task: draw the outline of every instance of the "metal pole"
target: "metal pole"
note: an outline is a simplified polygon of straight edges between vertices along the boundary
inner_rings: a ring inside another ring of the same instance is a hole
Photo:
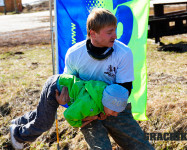
[[[58,127],[58,123],[57,112],[56,115],[56,129],[57,141],[57,150],[61,149],[59,147],[59,138]]]
[[[52,4],[51,0],[49,0],[50,8],[50,24],[51,38],[51,42],[52,56],[52,62],[53,72],[53,76],[55,73],[55,65],[54,52],[54,36],[53,23],[52,9]]]
[[[53,75],[55,74],[55,66],[54,51],[54,36],[53,23],[52,8],[52,4],[51,0],[49,0],[50,12],[50,24],[51,38],[51,42],[52,56],[52,61]],[[57,150],[61,149],[59,147],[59,139],[58,128],[58,124],[57,111],[56,113],[56,117],[55,115],[56,123],[56,129],[57,143]]]

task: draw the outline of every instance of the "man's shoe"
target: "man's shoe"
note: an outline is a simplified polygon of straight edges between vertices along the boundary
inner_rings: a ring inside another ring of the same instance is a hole
[[[15,139],[13,133],[15,132],[13,132],[16,126],[17,125],[13,124],[11,125],[10,126],[10,133],[12,146],[16,149],[19,149],[20,150],[24,148],[24,143],[21,143],[19,142]]]

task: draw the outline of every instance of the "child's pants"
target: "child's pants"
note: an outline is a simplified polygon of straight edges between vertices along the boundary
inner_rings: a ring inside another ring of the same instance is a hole
[[[19,118],[16,119],[16,123],[17,125],[14,131],[14,136],[18,142],[31,142],[35,141],[37,137],[38,137],[44,132],[50,129],[52,126],[55,120],[55,116],[57,109],[59,105],[55,97],[55,90],[57,89],[56,82],[57,79],[59,75],[54,75],[48,79],[43,87],[43,89],[41,93],[40,100],[36,110],[29,112]]]

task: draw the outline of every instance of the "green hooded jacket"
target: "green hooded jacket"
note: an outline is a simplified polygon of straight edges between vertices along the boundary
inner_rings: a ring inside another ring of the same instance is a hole
[[[69,107],[64,111],[64,116],[67,121],[71,126],[76,127],[81,127],[82,123],[82,119],[83,119],[89,116],[93,116],[97,115],[102,112],[104,113],[104,111],[102,101],[102,97],[103,91],[107,85],[105,82],[99,81],[89,80],[91,81],[84,81],[80,79],[75,76],[66,74],[63,74],[59,76],[58,83],[56,84],[60,85],[60,91],[61,91],[63,86],[69,87],[68,88],[68,90],[70,98],[70,102],[68,103]]]

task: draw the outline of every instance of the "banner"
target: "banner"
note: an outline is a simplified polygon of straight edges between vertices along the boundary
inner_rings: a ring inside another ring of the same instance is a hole
[[[147,81],[146,58],[146,50],[147,38],[148,24],[149,6],[150,0],[56,0],[56,10],[55,8],[56,16],[56,38],[57,60],[57,65],[58,73],[63,73],[64,65],[65,55],[69,47],[70,47],[76,43],[86,39],[87,34],[86,27],[86,21],[89,14],[89,10],[95,7],[101,8],[105,8],[111,11],[116,17],[118,21],[117,26],[117,40],[121,41],[130,47],[133,53],[134,63],[134,71],[135,79],[133,82],[133,88],[132,93],[129,99],[132,105],[132,110],[134,119],[139,120],[147,120],[146,113],[147,91]]]

